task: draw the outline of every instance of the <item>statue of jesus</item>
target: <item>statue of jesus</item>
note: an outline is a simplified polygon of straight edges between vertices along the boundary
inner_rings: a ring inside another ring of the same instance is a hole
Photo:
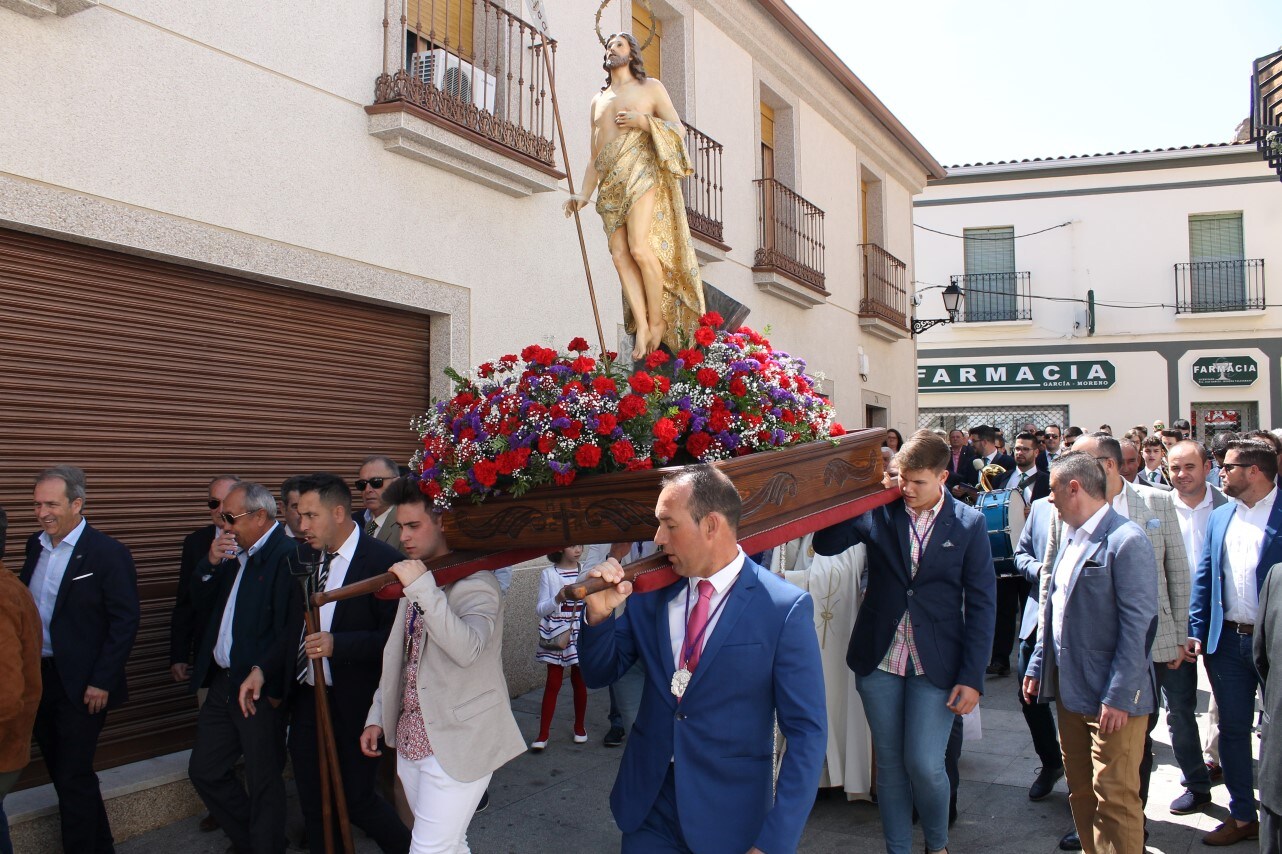
[[[597,190],[596,210],[602,218],[623,293],[625,328],[636,337],[632,359],[641,359],[664,344],[673,352],[690,345],[704,307],[703,287],[687,221],[679,180],[694,173],[684,146],[684,127],[662,82],[647,76],[637,40],[631,33],[616,33],[607,40],[604,66],[609,78],[592,102],[591,157],[581,185],[583,196],[573,196],[563,205],[567,218],[587,204],[593,190]]]

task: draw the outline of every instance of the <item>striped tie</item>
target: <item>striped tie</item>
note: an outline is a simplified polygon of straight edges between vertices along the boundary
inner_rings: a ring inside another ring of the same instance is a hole
[[[304,626],[297,656],[297,669],[296,682],[305,683],[310,667],[310,661],[307,655],[305,640],[307,633],[306,624]],[[318,573],[314,587],[308,586],[313,591],[325,591],[331,562],[337,553],[327,553]],[[305,607],[310,607],[310,601],[305,603]]]
[[[371,537],[375,536],[379,527],[377,520],[371,516],[365,525],[364,532],[366,535]]]

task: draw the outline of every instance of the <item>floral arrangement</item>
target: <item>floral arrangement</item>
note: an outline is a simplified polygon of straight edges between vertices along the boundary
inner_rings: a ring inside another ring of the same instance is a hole
[[[1282,156],[1282,135],[1276,130],[1270,130],[1265,137],[1265,146],[1267,153],[1271,156]]]
[[[845,433],[829,403],[815,392],[802,360],[773,349],[765,336],[745,327],[728,333],[719,314],[705,313],[689,347],[673,355],[661,350],[650,354],[643,369],[629,373],[612,352],[594,359],[584,338],[574,338],[564,353],[535,344],[478,367],[471,377],[447,369],[456,391],[412,423],[423,444],[412,462],[422,489],[442,511],[464,495],[477,502],[494,493],[520,494],[544,484],[569,485],[581,474],[635,470],[696,461],[707,462],[839,436]]]

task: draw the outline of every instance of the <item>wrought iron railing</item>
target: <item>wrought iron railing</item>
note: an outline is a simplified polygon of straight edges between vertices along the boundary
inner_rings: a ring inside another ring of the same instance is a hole
[[[754,260],[754,270],[777,270],[800,282],[820,290],[824,290],[824,212],[792,190],[775,179],[758,179],[754,182],[758,188],[758,245]]]
[[[491,0],[401,0],[400,22],[384,20],[384,26],[400,26],[405,32],[402,68],[379,76],[375,86],[375,104],[401,102],[413,105],[496,146],[554,168],[553,126],[544,51],[551,50],[548,60],[555,75],[556,40],[546,39],[535,27]]]
[[[1251,111],[1251,139],[1272,168],[1282,177],[1282,50],[1255,60],[1253,64]]]
[[[1265,308],[1265,283],[1263,258],[1183,263],[1175,263],[1176,297],[1176,314],[1257,310]]]
[[[907,314],[908,298],[906,282],[906,264],[875,244],[867,243],[859,245],[862,255],[862,278],[863,288],[859,311],[860,317],[876,317],[901,327],[908,329]]]
[[[950,282],[963,290],[961,320],[965,322],[994,322],[1032,320],[1030,272],[1019,272],[1002,272],[956,275],[950,277]]]
[[[682,181],[682,189],[685,199],[688,222],[691,230],[718,243],[723,243],[722,196],[722,145],[686,123],[686,148],[695,171]]]

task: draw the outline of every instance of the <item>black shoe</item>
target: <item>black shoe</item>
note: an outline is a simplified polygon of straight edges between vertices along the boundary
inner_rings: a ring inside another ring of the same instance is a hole
[[[1060,839],[1058,845],[1059,849],[1065,851],[1082,851],[1082,845],[1077,832],[1075,828],[1071,830]]]
[[[1218,783],[1223,781],[1223,769],[1219,763],[1207,762],[1205,764],[1210,780],[1213,784]]]
[[[948,827],[952,828],[956,821],[958,816],[955,794],[950,800]]]
[[[1170,812],[1175,815],[1187,815],[1200,811],[1203,807],[1212,802],[1212,796],[1208,793],[1199,793],[1186,789],[1183,794],[1175,799],[1170,805]]]
[[[626,736],[626,732],[622,726],[614,725],[610,727],[603,740],[603,745],[607,747],[616,747],[621,745]]]
[[[489,793],[487,788],[475,809],[475,813],[479,813],[484,811],[488,808],[490,801]]]
[[[1011,668],[1008,662],[1004,661],[993,661],[986,669],[986,674],[1001,677],[1010,676]]]
[[[1064,769],[1062,765],[1052,768],[1039,768],[1038,773],[1028,792],[1028,796],[1031,801],[1038,801],[1042,800],[1051,794],[1057,781],[1064,776]]]

